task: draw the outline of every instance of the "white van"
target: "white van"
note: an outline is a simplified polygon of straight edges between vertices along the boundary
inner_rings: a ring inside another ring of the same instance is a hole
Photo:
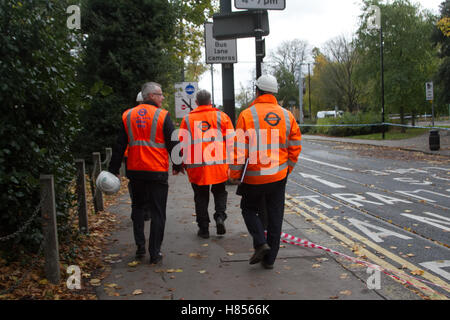
[[[335,117],[341,117],[343,115],[343,111],[320,111],[318,112],[317,113],[317,118],[322,119],[320,118]]]

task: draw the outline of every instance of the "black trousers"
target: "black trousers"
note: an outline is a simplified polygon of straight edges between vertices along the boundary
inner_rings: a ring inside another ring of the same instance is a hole
[[[285,192],[287,178],[282,180],[272,183],[261,185],[252,185],[246,184],[242,185],[242,195],[241,204],[242,214],[247,228],[253,239],[253,243],[254,249],[267,242],[271,249],[264,259],[266,263],[273,264],[277,256],[279,250],[284,212]],[[261,199],[265,199],[267,226],[267,238],[265,232],[264,222],[262,216]]]
[[[131,218],[133,222],[133,232],[136,245],[140,246],[145,245],[145,241],[144,226],[145,226],[144,215],[145,210],[150,209],[151,219],[150,227],[149,248],[148,248],[151,258],[156,258],[160,252],[161,247],[164,236],[164,232],[166,219],[166,208],[168,193],[168,182],[153,181],[132,179],[130,181],[132,196],[132,211]]]
[[[225,182],[217,184],[211,185],[204,185],[200,186],[192,183],[192,187],[194,192],[194,196],[196,216],[196,220],[198,225],[202,227],[206,227],[209,225],[210,221],[208,210],[209,201],[210,193],[210,189],[213,194],[214,198],[215,210],[214,219],[217,220],[220,216],[224,221],[227,217],[226,212],[225,214],[226,209],[227,197],[228,194],[225,188]]]

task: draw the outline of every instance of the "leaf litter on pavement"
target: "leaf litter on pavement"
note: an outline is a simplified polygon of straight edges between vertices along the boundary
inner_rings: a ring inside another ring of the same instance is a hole
[[[101,286],[101,281],[105,278],[110,269],[108,263],[119,263],[120,254],[112,254],[103,256],[106,246],[110,242],[108,238],[117,227],[120,222],[116,215],[108,211],[108,207],[116,203],[118,198],[127,192],[128,179],[121,178],[121,188],[119,193],[111,196],[107,195],[103,196],[105,210],[95,213],[92,198],[91,188],[89,186],[89,178],[86,174],[87,208],[88,212],[89,234],[78,234],[69,244],[61,243],[59,247],[60,255],[60,271],[61,279],[58,284],[53,284],[45,278],[44,267],[44,257],[33,254],[25,258],[36,262],[30,270],[29,264],[18,261],[7,261],[0,258],[0,293],[8,291],[0,296],[0,300],[17,300],[21,299],[34,300],[96,300],[95,287]],[[66,268],[71,265],[79,266],[81,270],[81,289],[68,289],[67,282],[69,275]],[[78,215],[76,206],[69,210],[69,220],[74,233],[78,232]],[[104,288],[112,291],[119,287],[108,287]],[[74,182],[69,189],[75,193]],[[110,293],[117,296],[119,293]]]

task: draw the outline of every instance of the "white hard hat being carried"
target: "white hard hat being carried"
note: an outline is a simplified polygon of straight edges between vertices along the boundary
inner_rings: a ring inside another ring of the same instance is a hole
[[[136,102],[143,102],[143,99],[142,92],[139,92],[136,98]]]
[[[277,80],[274,76],[270,75],[263,75],[258,78],[256,82],[256,86],[262,91],[273,93],[278,93],[278,84]]]
[[[114,194],[118,192],[120,188],[120,181],[118,177],[111,173],[107,171],[101,171],[97,178],[96,183],[97,188],[104,193],[108,195],[110,195]]]

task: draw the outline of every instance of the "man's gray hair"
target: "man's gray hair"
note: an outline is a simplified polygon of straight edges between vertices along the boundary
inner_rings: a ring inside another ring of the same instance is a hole
[[[208,91],[203,89],[204,90],[201,90],[197,93],[196,98],[198,105],[210,105],[211,103],[211,95]]]
[[[155,82],[148,82],[143,85],[141,90],[144,101],[147,100],[148,100],[148,96],[151,94],[156,93],[157,89],[157,88],[161,88],[161,85]]]

